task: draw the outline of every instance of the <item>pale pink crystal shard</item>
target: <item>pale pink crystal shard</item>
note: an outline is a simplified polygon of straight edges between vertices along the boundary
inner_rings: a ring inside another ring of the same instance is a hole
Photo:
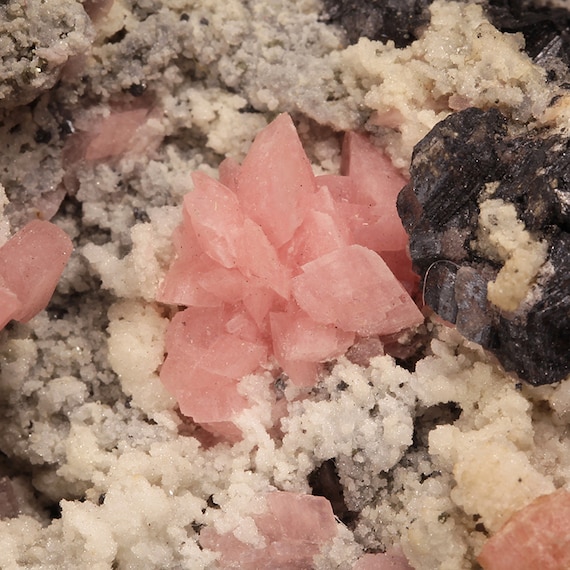
[[[29,223],[0,248],[0,284],[17,296],[20,306],[10,318],[23,322],[27,322],[40,311],[46,307],[54,291],[58,281],[72,251],[73,247],[70,239],[65,232],[50,222],[36,220]],[[12,298],[11,305],[15,306]]]
[[[231,333],[227,331],[227,323],[232,322],[221,308],[199,308],[192,307],[176,314],[172,321],[166,336],[166,348],[168,355],[161,369],[161,379],[168,390],[176,396],[182,413],[191,417],[198,422],[221,422],[231,420],[234,414],[246,407],[246,400],[237,392],[237,382],[239,378],[256,370],[261,362],[267,358],[267,348],[262,339],[252,339],[253,335],[242,327],[238,327]]]
[[[308,210],[308,195],[316,191],[316,184],[310,163],[303,148],[294,125],[289,115],[283,113],[257,135],[241,167],[238,177],[238,196],[246,215],[261,226],[272,244],[278,248],[292,238],[295,231],[301,224]]]
[[[4,284],[1,275],[0,277],[0,330],[20,311],[22,305],[15,293],[14,293]]]
[[[203,288],[199,282],[200,276],[204,275],[218,267],[208,255],[202,254],[197,258],[189,258],[182,256],[175,259],[169,268],[168,279],[164,280],[156,296],[157,300],[164,303],[200,307],[213,307],[222,305],[221,299],[211,292]]]
[[[194,172],[192,176],[194,183],[194,190],[184,196],[184,207],[189,215],[197,240],[203,251],[222,266],[228,268],[235,267],[243,231],[244,216],[236,195],[224,185],[201,172]]]
[[[237,191],[238,178],[241,168],[241,166],[234,158],[228,157],[221,162],[218,169],[219,175],[219,181],[234,192]]]
[[[266,236],[262,228],[250,219],[245,219],[237,263],[238,267],[247,279],[252,276],[258,278],[264,286],[269,288],[285,299],[289,298],[290,290],[290,275],[288,269],[281,264],[277,252]]]
[[[354,334],[346,332],[333,325],[316,322],[303,311],[292,307],[286,312],[270,312],[270,327],[274,352],[280,362],[290,360],[297,361],[320,362],[343,353],[350,347],[354,340]]]
[[[311,208],[290,242],[284,245],[281,252],[285,257],[289,266],[296,268],[338,248],[355,243],[349,225],[343,215],[342,209],[335,202],[327,187],[320,187],[316,194],[311,196]]]
[[[407,181],[394,166],[386,154],[371,143],[367,137],[354,132],[350,132],[345,135],[342,152],[342,160],[341,173],[350,177],[354,182],[355,195],[351,197],[351,202],[371,207],[378,206],[377,214],[379,222],[378,230],[383,238],[384,244],[383,249],[390,250],[396,250],[406,246],[408,239],[405,231],[397,213],[396,202],[398,194]]]
[[[221,568],[248,570],[296,570],[313,567],[313,560],[324,544],[337,535],[337,525],[330,503],[322,497],[285,492],[272,492],[267,495],[267,512],[253,517],[259,532],[266,540],[266,546],[262,548],[254,548],[240,541],[231,534],[220,535],[210,528],[203,529],[200,535],[200,542],[203,547],[222,553],[219,562]]]
[[[137,109],[119,112],[113,112],[106,118],[101,120],[96,126],[91,134],[91,138],[85,151],[85,159],[89,161],[95,161],[121,155],[128,149],[130,142],[138,128],[143,125],[149,112],[146,108]]]
[[[303,273],[293,278],[293,294],[299,306],[317,322],[334,325],[346,331],[352,331],[362,335],[389,335],[410,327],[419,325],[423,320],[422,314],[379,255],[359,245],[352,245],[332,252],[303,266]]]

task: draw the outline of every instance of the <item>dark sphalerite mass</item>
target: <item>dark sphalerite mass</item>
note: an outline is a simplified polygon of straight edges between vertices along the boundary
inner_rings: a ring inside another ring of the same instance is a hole
[[[393,40],[396,46],[400,48],[408,45],[417,39],[417,31],[430,20],[428,7],[433,0],[324,0],[325,13],[324,17],[328,22],[340,25],[345,31],[350,42],[355,44],[360,37],[383,41]]]
[[[410,237],[410,251],[415,269],[422,277],[426,303],[443,318],[455,324],[462,334],[494,353],[505,369],[534,385],[552,383],[565,379],[570,373],[570,140],[559,134],[509,127],[506,119],[496,108],[486,111],[472,108],[452,115],[440,123],[415,147],[410,170],[411,180],[398,197],[398,210]],[[486,257],[476,245],[480,202],[489,197],[489,188],[493,188],[491,198],[514,204],[518,218],[535,239],[548,242],[547,257],[526,297],[512,313],[502,311],[487,300],[487,284],[497,276],[503,263]]]

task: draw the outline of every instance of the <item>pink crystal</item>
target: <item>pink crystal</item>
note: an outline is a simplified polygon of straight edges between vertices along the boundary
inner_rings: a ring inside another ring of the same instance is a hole
[[[138,128],[142,126],[145,122],[149,113],[149,109],[141,108],[124,111],[114,111],[107,118],[100,120],[89,134],[90,138],[84,156],[87,161],[95,161],[121,155],[127,150]]]
[[[238,196],[247,216],[260,225],[272,244],[278,248],[292,238],[295,231],[301,224],[308,210],[308,196],[316,190],[316,184],[310,163],[303,148],[294,125],[288,114],[282,114],[257,135],[241,167],[238,178]]]
[[[267,509],[265,513],[253,517],[259,532],[266,540],[266,547],[256,549],[241,542],[231,534],[218,534],[211,528],[204,529],[200,534],[200,543],[204,547],[221,553],[220,567],[247,570],[296,570],[313,567],[313,558],[317,555],[324,544],[337,535],[337,524],[330,503],[322,497],[285,492],[273,492],[266,495]]]
[[[275,249],[266,236],[262,228],[250,219],[246,219],[243,228],[243,233],[238,256],[237,265],[241,272],[247,277],[257,277],[265,287],[271,289],[286,300],[290,296],[290,274],[288,270],[280,261]]]
[[[352,245],[334,251],[302,266],[303,273],[293,278],[293,294],[299,306],[317,322],[334,325],[346,331],[356,332],[361,335],[385,335],[392,334],[406,328],[419,325],[423,320],[422,314],[379,255],[359,245]]]
[[[10,318],[23,322],[27,322],[40,311],[46,307],[52,295],[73,248],[71,241],[65,232],[50,222],[36,220],[29,223],[0,248],[0,284],[4,292],[3,296],[14,310]],[[6,288],[16,295],[20,305],[17,309],[14,299],[5,292]]]
[[[219,173],[219,181],[234,192],[237,191],[238,180],[241,169],[241,166],[234,158],[228,157],[221,162],[218,169]]]
[[[203,173],[193,174],[195,189],[184,198],[183,223],[173,236],[176,257],[156,297],[160,301],[189,307],[181,317],[176,316],[169,329],[167,344],[168,355],[160,376],[178,400],[181,410],[203,424],[213,423],[217,434],[248,402],[236,392],[238,378],[257,369],[273,356],[292,383],[305,388],[315,384],[322,362],[344,353],[354,341],[355,334],[393,334],[420,323],[423,317],[393,272],[411,292],[417,283],[406,249],[407,239],[401,239],[401,224],[395,210],[395,195],[405,181],[385,156],[361,135],[348,135],[343,151],[346,175],[314,176],[290,117],[282,114],[257,136],[242,166],[231,158],[221,162],[219,183]],[[373,247],[386,257],[384,261],[369,248]]]
[[[229,268],[235,266],[243,233],[244,216],[236,195],[224,185],[201,172],[196,172],[191,175],[194,182],[194,191],[187,194],[184,199],[184,207],[190,217],[192,226],[199,244],[204,252],[223,267]]]
[[[16,294],[11,291],[5,284],[1,276],[0,277],[0,330],[20,311],[22,305]]]
[[[315,321],[303,311],[293,306],[287,312],[270,312],[270,326],[274,352],[279,361],[295,361],[320,362],[343,353],[350,347],[354,340],[354,335],[332,325],[319,323]]]
[[[176,314],[172,321],[166,336],[166,346],[167,356],[161,370],[161,379],[168,390],[175,395],[182,413],[191,417],[198,422],[221,422],[231,420],[234,414],[246,407],[246,399],[237,392],[237,383],[238,379],[256,370],[261,362],[267,359],[267,347],[261,339],[248,340],[242,336],[252,337],[251,330],[244,334],[244,327],[239,327],[231,333],[227,331],[227,323],[235,322],[235,316],[230,320],[222,308],[199,308],[192,307]]]

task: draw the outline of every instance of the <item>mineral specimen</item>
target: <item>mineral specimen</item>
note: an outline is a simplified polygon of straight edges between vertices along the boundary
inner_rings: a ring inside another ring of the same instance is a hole
[[[184,197],[183,222],[174,235],[177,254],[161,286],[157,301],[188,307],[173,317],[166,336],[167,356],[159,374],[165,386],[177,398],[181,412],[201,424],[226,423],[247,406],[238,389],[238,379],[264,366],[272,356],[294,385],[305,388],[314,386],[321,363],[344,354],[358,335],[398,336],[403,330],[421,325],[424,317],[408,293],[416,285],[406,250],[407,237],[395,210],[398,191],[406,182],[386,156],[362,136],[349,135],[343,149],[343,175],[315,176],[290,116],[282,114],[258,134],[242,166],[233,161],[221,163],[220,182],[199,171],[192,174],[194,189]],[[368,225],[381,231],[374,241],[364,227]]]
[[[441,317],[457,326],[461,333],[494,353],[506,370],[515,372],[523,379],[535,385],[558,382],[570,374],[570,179],[569,175],[570,139],[552,131],[527,130],[507,124],[506,118],[495,108],[487,111],[471,108],[452,115],[438,124],[415,148],[411,166],[411,181],[398,196],[398,209],[410,237],[410,251],[415,269],[422,275],[425,301]]]

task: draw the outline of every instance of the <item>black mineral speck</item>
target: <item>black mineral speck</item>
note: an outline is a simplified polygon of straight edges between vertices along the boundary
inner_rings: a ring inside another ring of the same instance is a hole
[[[143,95],[146,91],[147,87],[147,85],[144,81],[139,83],[135,83],[130,86],[128,90],[130,94],[134,96],[135,97],[139,97]]]
[[[46,144],[50,142],[52,138],[52,133],[48,130],[44,130],[46,129],[39,128],[36,132],[34,138],[35,142],[41,144]]]
[[[480,344],[494,354],[506,370],[514,372],[522,379],[534,385],[553,383],[565,379],[570,372],[570,139],[548,131],[527,130],[507,124],[506,118],[496,109],[482,110],[472,108],[452,115],[440,123],[415,147],[410,170],[411,180],[398,197],[398,210],[410,238],[410,251],[415,269],[422,277],[425,302],[439,315],[456,326],[465,337]],[[490,197],[511,203],[533,238],[548,243],[547,259],[540,269],[525,299],[510,313],[490,303],[487,297],[487,284],[495,279],[503,263],[488,257],[476,246],[480,202]]]
[[[408,45],[418,38],[418,30],[429,22],[429,12],[428,7],[432,0],[324,0],[324,12],[323,19],[331,23],[340,25],[345,31],[350,42],[355,44],[361,36],[385,42],[391,39],[399,49]]]

